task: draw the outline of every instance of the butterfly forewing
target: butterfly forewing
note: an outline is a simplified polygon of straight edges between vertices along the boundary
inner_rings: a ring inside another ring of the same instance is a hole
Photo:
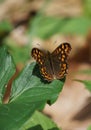
[[[52,52],[52,55],[51,53],[53,68],[55,77],[57,78],[55,79],[60,79],[64,78],[67,73],[68,69],[68,62],[67,64],[68,55],[71,49],[71,47],[69,43],[64,43],[60,45]]]
[[[49,56],[48,58],[48,53],[43,52],[37,48],[33,48],[31,53],[32,57],[36,60],[39,65],[40,71],[45,80],[51,81],[52,79],[53,81],[53,75],[52,70],[50,65]]]
[[[63,43],[59,45],[52,53],[52,55],[56,55],[61,54],[59,55],[65,54],[67,57],[68,55],[71,50],[71,45],[68,43]]]
[[[42,51],[37,48],[33,48],[31,54],[34,59],[41,65],[43,64],[45,56],[42,52]]]

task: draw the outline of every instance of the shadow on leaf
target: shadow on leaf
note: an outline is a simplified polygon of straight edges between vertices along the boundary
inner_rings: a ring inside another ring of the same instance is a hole
[[[35,66],[33,70],[33,73],[32,74],[38,77],[39,79],[40,77],[41,82],[43,82],[45,84],[49,84],[53,81],[50,81],[50,82],[44,79],[40,72],[39,65],[37,64],[35,64]],[[65,82],[66,77],[62,78],[64,79],[58,79],[62,82]]]
[[[38,125],[34,126],[26,130],[42,130],[44,129],[40,126],[42,125]]]
[[[38,77],[39,79],[40,77],[41,82],[43,82],[45,84],[50,84],[52,82],[48,82],[46,79],[45,81],[39,70],[39,66],[40,65],[36,64],[33,70],[33,73],[32,74]]]
[[[47,130],[59,130],[59,128],[55,127],[53,128]]]

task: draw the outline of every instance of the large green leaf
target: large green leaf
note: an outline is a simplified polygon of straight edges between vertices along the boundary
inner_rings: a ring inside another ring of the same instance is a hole
[[[4,47],[0,47],[0,102],[1,102],[4,92],[5,88],[5,84],[6,86],[8,82],[11,77],[15,72],[15,66],[13,62],[12,58],[9,54],[6,49],[6,47],[2,46]]]
[[[27,102],[29,98],[29,102],[37,101],[48,100],[56,100],[57,96],[58,98],[58,93],[62,90],[63,82],[63,81],[58,80],[54,80],[54,81],[50,83],[46,81],[43,80],[39,72],[39,70],[38,65],[36,65],[35,63],[29,64],[24,68],[24,69],[19,77],[14,81],[12,86],[11,101],[13,100],[17,100],[17,96],[19,101],[23,99],[24,102],[24,98]]]
[[[26,66],[20,74],[13,82],[12,86],[12,90],[10,100],[8,104],[2,104],[0,107],[0,129],[5,130],[19,130],[22,126],[32,115],[34,111],[40,108],[48,101],[50,104],[54,102],[57,98],[59,94],[62,89],[64,82],[64,80],[60,81],[61,80],[54,80],[54,81],[50,83],[46,81],[43,80],[39,72],[38,64],[37,66],[35,63],[33,63],[26,65]],[[5,66],[10,66],[6,69],[3,69],[3,74],[4,72],[6,74],[3,76],[4,80],[7,74],[6,73],[7,72],[9,72],[10,74],[7,75],[10,76],[11,72],[13,71],[9,71],[11,63],[13,64],[13,63],[12,59],[7,62],[3,62],[5,63]],[[8,55],[5,50],[5,54],[6,53],[5,57],[7,57]],[[2,61],[4,53],[2,56],[1,54]],[[7,61],[7,58],[4,60]],[[5,82],[4,85],[6,82],[5,80]]]
[[[30,49],[29,45],[27,45],[21,46],[17,44],[15,40],[9,37],[7,38],[6,38],[5,42],[9,48],[9,50],[11,53],[13,57],[15,63],[18,64],[22,64],[23,62],[23,65],[27,63],[27,62],[30,58]]]
[[[91,26],[91,19],[87,17],[83,16],[72,18],[65,18],[49,17],[45,17],[42,15],[38,17],[38,15],[33,21],[32,28],[30,25],[29,31],[30,37],[31,35],[33,36],[42,37],[40,38],[46,39],[54,35],[55,34],[61,33],[62,34],[71,34],[86,35],[88,33],[89,29]]]
[[[39,130],[53,130],[51,129],[55,130],[59,130],[59,128],[57,128],[56,124],[50,119],[41,113],[37,111],[36,111],[30,119],[22,126],[21,130],[24,130],[30,128],[35,128],[36,125],[36,129],[37,130],[39,126],[41,129]],[[29,129],[31,130],[35,130],[35,129]]]
[[[68,19],[65,25],[61,28],[60,27],[60,32],[66,34],[72,34],[85,35],[88,33],[89,29],[91,26],[91,19],[87,17],[78,17],[76,18],[72,18]]]
[[[2,104],[0,107],[0,129],[3,130],[19,130],[19,129],[28,119],[33,113],[35,110],[36,109],[39,107],[40,103],[41,102],[35,102],[35,104],[31,104],[21,101],[23,102],[21,102],[15,101],[17,102],[13,102],[8,104]]]
[[[35,36],[40,37],[44,39],[48,38],[54,34],[58,32],[59,28],[61,27],[63,23],[63,19],[52,17],[44,17],[43,15],[39,15],[41,16],[38,16],[34,19],[32,23],[32,28],[30,25],[29,31],[30,37],[31,35]]]

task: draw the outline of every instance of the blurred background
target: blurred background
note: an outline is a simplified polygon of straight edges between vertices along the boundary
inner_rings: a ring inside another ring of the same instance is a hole
[[[56,122],[58,126],[62,128],[62,130],[87,130],[87,129],[91,130],[91,93],[85,88],[84,84],[75,81],[72,79],[87,80],[91,80],[91,0],[0,0],[0,45],[5,44],[8,48],[9,51],[12,55],[15,63],[17,67],[17,73],[28,63],[32,61],[31,52],[32,48],[37,46],[40,48],[46,48],[52,52],[60,43],[67,42],[71,44],[72,48],[71,53],[69,57],[69,72],[67,76],[66,82],[62,91],[59,96],[58,100],[51,106],[47,105],[46,106],[43,112],[50,117]]]

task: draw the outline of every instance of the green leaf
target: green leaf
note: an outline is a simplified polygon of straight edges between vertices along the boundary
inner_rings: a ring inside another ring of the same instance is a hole
[[[35,130],[37,130],[39,126],[40,129],[38,130],[59,130],[59,128],[57,128],[56,124],[50,119],[41,113],[37,111],[36,111],[30,119],[25,123],[21,129],[21,130],[25,130],[26,129],[30,130],[34,130],[36,129],[32,129],[33,128],[34,128],[37,127],[35,128],[37,129]],[[27,128],[31,128],[30,129],[29,129]]]
[[[87,81],[88,80],[80,80],[76,79],[74,80],[80,82],[84,83],[84,84],[89,91],[91,91],[91,80]]]
[[[43,128],[39,125],[35,125],[37,126],[34,126],[26,130],[43,130]],[[25,129],[24,128],[24,130],[25,130]]]
[[[39,16],[38,16],[33,20],[32,25],[32,31],[31,29],[31,25],[30,27],[30,31],[29,29],[30,36],[32,32],[32,36],[33,35],[40,37],[44,39],[48,38],[58,32],[59,28],[60,26],[61,28],[61,23],[63,22],[62,19],[58,18],[50,17],[45,17],[43,15]]]
[[[91,124],[87,129],[87,130],[91,130]]]
[[[87,17],[78,17],[76,18],[72,18],[68,19],[65,25],[61,28],[60,27],[60,32],[66,34],[75,34],[86,35],[88,33],[89,29],[91,26],[91,19]]]
[[[1,22],[0,23],[0,33],[4,31],[11,31],[13,28],[12,23],[11,25],[9,21],[3,21]]]
[[[2,46],[4,47],[0,47],[0,102],[1,102],[4,92],[5,88],[5,84],[6,86],[9,80],[10,80],[11,76],[13,76],[13,75],[15,72],[15,66],[13,62],[12,58],[9,54],[6,49],[6,47]]]
[[[34,19],[32,23],[32,28],[30,25],[29,32],[30,36],[33,35],[31,36],[36,36],[42,38],[42,39],[46,39],[54,35],[55,34],[61,33],[62,34],[75,34],[86,35],[88,33],[89,29],[91,26],[91,19],[87,17],[82,17],[84,16],[73,18],[65,18],[49,17],[45,17],[42,15],[40,16],[38,18],[38,16]]]
[[[43,80],[39,72],[38,66],[34,63],[30,64],[28,64],[23,70],[17,78],[13,81],[10,102],[9,104],[2,104],[0,107],[0,129],[5,130],[15,130],[20,129],[25,122],[31,117],[35,110],[39,109],[42,106],[48,101],[50,101],[50,104],[54,102],[57,98],[59,94],[63,87],[64,81],[56,80],[52,81],[54,82],[48,83],[48,82]]]
[[[22,63],[24,64],[28,62],[26,61],[28,61],[30,57],[29,54],[30,50],[28,49],[31,49],[27,47],[29,46],[22,46],[24,47],[16,46],[10,46],[12,53],[12,55],[16,64],[19,63],[17,64]]]
[[[41,102],[35,102],[35,104],[30,103],[32,104],[30,104],[22,101],[23,102],[14,101],[16,102],[14,102],[7,104],[2,104],[0,107],[0,129],[3,130],[19,130],[21,127],[29,118],[33,113],[35,110],[36,109],[39,107],[40,103]]]
[[[84,0],[83,3],[84,10],[84,14],[90,17],[91,17],[91,0]]]
[[[30,58],[30,50],[31,50],[29,46],[27,45],[23,46],[19,46],[16,42],[17,41],[15,41],[8,37],[8,38],[5,39],[5,42],[7,45],[11,54],[12,54],[14,61],[16,64],[20,64],[23,63],[23,65],[27,63],[27,62]]]
[[[31,63],[33,64],[28,64],[24,69],[19,77],[14,81],[12,86],[11,101],[16,99],[17,100],[16,98],[18,97],[18,100],[22,100],[23,97],[23,101],[28,99],[32,101],[28,101],[30,102],[37,101],[48,100],[52,99],[50,100],[56,100],[58,96],[58,93],[62,90],[64,79],[60,81],[61,80],[54,80],[54,81],[50,83],[48,82],[43,80],[40,74],[38,65],[35,64],[37,63]],[[26,95],[28,96],[25,96]]]
[[[8,35],[8,34],[13,28],[12,24],[9,24],[11,23],[7,21],[4,21],[0,22],[0,42],[2,43],[3,38]]]

